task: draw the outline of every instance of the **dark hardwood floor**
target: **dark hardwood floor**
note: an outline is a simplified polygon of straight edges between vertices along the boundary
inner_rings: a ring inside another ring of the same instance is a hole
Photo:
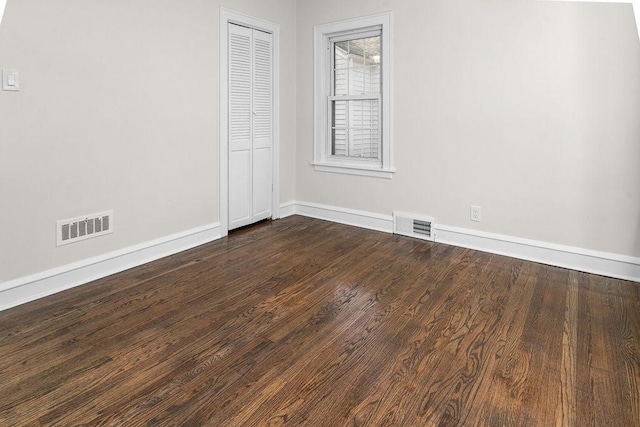
[[[640,285],[441,244],[435,244],[296,216],[246,229],[218,241],[71,290],[0,313],[0,425],[237,426],[277,425],[338,426],[555,426],[640,426]]]

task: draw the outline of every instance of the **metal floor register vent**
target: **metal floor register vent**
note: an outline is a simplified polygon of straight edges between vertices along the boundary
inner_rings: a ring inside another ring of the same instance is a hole
[[[57,246],[59,246],[111,233],[113,232],[113,211],[109,211],[101,213],[84,216],[66,220],[57,221]]]
[[[435,233],[433,228],[434,218],[415,215],[397,212],[394,212],[393,217],[393,233],[425,240],[434,241]]]

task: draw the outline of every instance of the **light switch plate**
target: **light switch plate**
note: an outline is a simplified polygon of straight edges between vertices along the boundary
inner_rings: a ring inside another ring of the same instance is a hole
[[[19,72],[16,70],[12,70],[2,69],[2,85],[4,91],[19,91],[20,87]]]

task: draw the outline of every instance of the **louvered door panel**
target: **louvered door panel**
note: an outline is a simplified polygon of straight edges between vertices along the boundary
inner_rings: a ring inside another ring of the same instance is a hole
[[[254,222],[271,217],[272,213],[271,205],[272,183],[272,91],[272,35],[254,29],[253,38],[254,56],[253,79],[253,209]]]
[[[251,223],[252,217],[251,201],[252,197],[252,159],[251,148],[252,131],[251,127],[252,111],[252,30],[248,28],[229,23],[229,44],[228,48],[229,56],[229,85],[229,107],[229,121],[228,125],[229,133],[228,139],[229,143],[229,230]]]
[[[251,48],[252,30],[241,26],[230,24],[229,29],[229,141],[232,150],[250,148],[251,138],[251,105],[252,85]]]

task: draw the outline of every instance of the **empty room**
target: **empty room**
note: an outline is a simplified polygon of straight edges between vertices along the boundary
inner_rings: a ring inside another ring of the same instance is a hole
[[[640,0],[0,0],[0,426],[594,426],[640,427]]]

